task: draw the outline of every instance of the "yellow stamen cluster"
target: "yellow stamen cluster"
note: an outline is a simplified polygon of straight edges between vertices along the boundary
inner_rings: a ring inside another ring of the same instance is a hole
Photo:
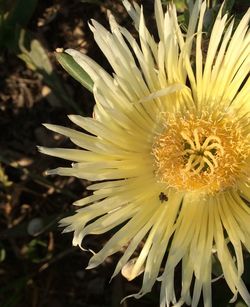
[[[183,191],[199,191],[211,194],[224,190],[235,185],[238,180],[247,177],[247,165],[246,161],[250,151],[249,136],[245,129],[246,125],[245,120],[235,121],[229,115],[223,114],[204,114],[198,117],[189,113],[185,116],[177,115],[166,115],[164,129],[162,133],[155,140],[152,151],[155,158],[156,173],[160,181],[164,183],[168,186]]]

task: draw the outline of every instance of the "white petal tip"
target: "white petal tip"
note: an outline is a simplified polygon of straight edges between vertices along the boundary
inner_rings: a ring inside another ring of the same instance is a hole
[[[58,170],[56,169],[52,169],[51,170],[47,170],[43,173],[47,176],[50,175],[57,175],[58,174]]]
[[[74,204],[72,205],[77,206],[82,206],[82,200],[78,200],[72,203]]]
[[[37,146],[39,145],[36,146],[38,151],[42,153],[44,152],[44,147],[42,146]]]
[[[77,51],[73,49],[69,48],[70,49],[66,49],[65,52],[66,53],[72,56],[76,55],[77,53]]]
[[[41,146],[37,146],[38,153],[39,151],[40,153],[49,155],[50,149],[50,148],[45,147]]]
[[[88,270],[92,269],[98,266],[98,264],[94,263],[91,264],[91,263],[85,268]]]
[[[49,130],[55,131],[54,130],[56,125],[46,123],[42,123],[43,126]]]
[[[72,244],[74,246],[78,246],[79,244],[79,240],[74,238],[73,237]]]
[[[64,234],[70,232],[69,230],[65,229],[64,230],[63,229],[61,233]],[[60,224],[59,223],[59,227],[64,227],[64,225]]]
[[[69,117],[67,118],[69,118],[73,123],[75,119],[76,120],[80,118],[82,116],[71,114],[67,116]]]

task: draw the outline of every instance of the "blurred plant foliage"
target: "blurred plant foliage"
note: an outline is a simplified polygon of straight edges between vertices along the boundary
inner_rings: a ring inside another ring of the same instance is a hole
[[[248,9],[250,4],[248,0],[211,0],[207,0],[208,9],[206,12],[204,19],[204,30],[209,34],[212,28],[212,26],[216,18],[218,12],[223,2],[224,2],[223,7],[223,14],[228,12],[236,16],[236,20],[241,18],[241,15]],[[189,14],[196,0],[161,0],[163,5],[167,5],[173,1],[176,6],[178,13],[178,19],[183,29],[187,29],[189,18]]]
[[[29,260],[34,263],[40,263],[46,261],[47,261],[52,258],[52,253],[48,251],[48,243],[38,239],[33,239],[28,243],[27,248],[27,250],[26,255]]]
[[[4,170],[2,166],[1,165],[0,163],[0,184],[5,188],[7,188],[11,186],[12,184],[11,180],[10,182],[9,180],[7,175],[6,175]]]
[[[6,50],[22,59],[30,69],[38,73],[43,79],[45,83],[49,86],[56,97],[55,104],[70,108],[80,114],[82,113],[81,109],[76,104],[56,73],[53,68],[47,52],[43,45],[27,28],[27,26],[33,15],[38,4],[38,0],[18,0],[12,1],[4,0],[0,0],[0,55]],[[66,71],[86,88],[92,92],[93,82],[84,70],[75,62],[71,56],[65,53],[57,53],[57,59]],[[185,30],[187,26],[189,17],[189,12],[193,5],[194,0],[174,0],[179,16],[179,21]],[[207,0],[209,7],[205,17],[205,31],[209,32],[219,9],[221,1],[217,0]],[[231,11],[236,2],[235,0],[225,0],[224,5],[224,11]],[[249,6],[249,0],[238,0],[236,6],[245,7]],[[81,0],[80,2],[93,3],[97,5],[101,5],[103,1],[97,0]],[[162,0],[164,6],[172,0]]]
[[[40,40],[38,40],[32,32],[27,29],[28,24],[32,17],[38,4],[38,0],[15,0],[17,1],[0,0],[0,56],[4,59],[5,52],[7,52],[18,57],[25,62],[29,69],[39,74],[43,80],[51,89],[56,98],[54,101],[54,105],[63,107],[81,114],[83,112],[73,100],[67,89],[53,68],[47,51]]]

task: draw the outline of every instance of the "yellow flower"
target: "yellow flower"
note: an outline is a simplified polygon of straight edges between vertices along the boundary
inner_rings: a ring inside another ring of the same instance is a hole
[[[243,250],[250,252],[250,176],[250,138],[249,134],[250,88],[249,70],[250,64],[250,33],[248,28],[250,9],[235,28],[234,21],[220,11],[214,23],[208,45],[203,26],[207,3],[198,1],[194,4],[187,31],[183,33],[178,23],[175,5],[169,5],[167,12],[163,12],[160,0],[155,0],[155,15],[160,42],[155,41],[146,27],[142,9],[136,4],[132,5],[124,0],[124,4],[138,31],[139,42],[124,28],[119,26],[110,14],[110,33],[94,20],[91,26],[95,40],[113,68],[114,73],[110,75],[86,55],[74,50],[66,50],[90,76],[94,82],[93,90],[95,99],[94,118],[85,118],[75,115],[69,116],[70,120],[90,134],[50,124],[44,125],[49,129],[69,137],[80,149],[40,148],[42,153],[74,161],[72,168],[58,168],[47,173],[78,177],[98,182],[87,187],[93,194],[74,203],[80,207],[75,215],[65,218],[61,222],[66,231],[74,231],[73,244],[81,246],[83,238],[89,234],[101,234],[117,226],[122,225],[104,247],[91,258],[88,268],[96,267],[109,256],[127,246],[115,269],[113,276],[122,271],[130,281],[144,271],[141,291],[133,296],[138,298],[150,291],[157,278],[161,283],[160,306],[180,306],[185,303],[197,306],[202,292],[205,307],[211,306],[212,256],[218,257],[226,281],[234,296],[233,301],[239,293],[249,306],[250,296],[241,278],[244,269]],[[175,268],[180,262],[182,266],[182,285],[180,299],[176,300],[174,286]],[[144,238],[145,242],[137,258],[133,258],[133,253]],[[194,284],[191,298],[190,291],[192,279]],[[165,268],[159,277],[161,266]],[[166,262],[162,257],[167,253]],[[205,45],[208,51],[202,52]]]

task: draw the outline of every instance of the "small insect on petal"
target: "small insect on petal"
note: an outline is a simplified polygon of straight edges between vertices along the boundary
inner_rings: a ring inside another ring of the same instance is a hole
[[[162,203],[168,201],[168,196],[164,193],[162,191],[159,195],[159,199],[161,202]]]

